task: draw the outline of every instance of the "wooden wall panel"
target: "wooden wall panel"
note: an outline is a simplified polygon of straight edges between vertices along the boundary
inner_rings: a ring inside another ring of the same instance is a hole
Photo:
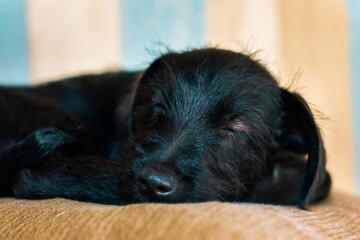
[[[46,0],[28,0],[28,21],[31,51],[32,76],[35,83],[41,82],[65,76],[87,72],[101,71],[107,69],[118,67],[120,61],[119,12],[119,4],[118,0],[108,0],[104,1],[100,0],[54,0],[50,1]]]
[[[258,51],[256,58],[261,60],[262,63],[266,64],[276,76],[279,72],[279,65],[281,45],[279,40],[279,9],[277,0],[225,0],[207,0],[207,37],[208,41],[211,45],[244,52],[251,53]]]
[[[360,24],[360,1],[356,0],[349,0],[350,17],[351,37],[351,48],[352,72],[352,84],[353,102],[354,120],[355,136],[355,140],[356,148],[355,146],[356,164],[356,176],[357,182],[356,190],[357,188],[357,193],[360,197],[360,67]]]
[[[168,49],[176,51],[182,51],[191,48],[200,47],[204,45],[205,37],[204,24],[205,26],[204,10],[205,0],[121,0],[121,11],[123,44],[122,65],[125,69],[133,70],[146,68],[150,63],[162,53],[168,51]]]
[[[26,19],[26,5],[24,1],[20,0],[1,0],[0,3],[0,85],[29,85],[31,80],[30,75],[29,50],[27,34]]]

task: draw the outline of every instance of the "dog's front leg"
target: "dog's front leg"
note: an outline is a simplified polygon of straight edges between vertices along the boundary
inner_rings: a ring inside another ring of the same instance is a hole
[[[38,130],[32,133],[24,139],[20,141],[13,144],[0,154],[0,194],[2,195],[3,189],[8,189],[12,176],[23,168],[29,165],[37,162],[42,160],[46,156],[55,149],[61,145],[73,141],[73,137],[67,134],[60,130],[53,128]]]
[[[125,201],[122,178],[125,174],[119,164],[97,157],[71,156],[66,156],[60,151],[56,151],[51,154],[45,160],[38,164],[31,167],[22,169],[15,177],[12,186],[13,195],[18,198],[35,199],[42,199],[59,197],[82,201],[120,205],[125,203]]]

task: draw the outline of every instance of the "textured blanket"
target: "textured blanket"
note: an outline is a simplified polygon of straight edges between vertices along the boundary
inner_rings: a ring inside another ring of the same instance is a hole
[[[209,239],[346,239],[360,239],[360,199],[340,193],[333,193],[330,198],[316,205],[312,206],[310,211],[301,210],[296,207],[289,207],[242,203],[225,203],[213,202],[194,204],[139,204],[120,207],[116,206],[86,203],[62,199],[40,200],[19,200],[10,198],[0,199],[0,239],[47,239],[85,239],[107,240],[118,239]]]

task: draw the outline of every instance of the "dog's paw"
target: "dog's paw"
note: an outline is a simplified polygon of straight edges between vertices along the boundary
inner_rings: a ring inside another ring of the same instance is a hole
[[[0,183],[5,183],[11,180],[12,176],[17,172],[31,164],[37,163],[44,160],[45,157],[47,156],[58,147],[64,144],[73,142],[74,138],[66,133],[58,129],[50,128],[35,131],[22,140],[11,144],[11,146],[7,147],[6,150],[0,153]]]
[[[40,150],[40,156],[43,157],[45,156],[58,147],[64,144],[73,142],[74,138],[70,135],[58,129],[54,128],[50,128],[46,129],[43,129],[36,131],[29,136],[35,144],[38,149],[39,152]]]

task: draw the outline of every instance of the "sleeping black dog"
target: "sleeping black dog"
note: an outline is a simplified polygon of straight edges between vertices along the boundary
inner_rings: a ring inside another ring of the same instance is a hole
[[[166,202],[170,203],[212,201],[241,201],[280,204],[298,204],[300,208],[306,209],[308,204],[324,198],[328,195],[331,183],[330,177],[325,168],[325,152],[321,136],[310,109],[303,98],[280,87],[271,75],[262,65],[245,55],[229,51],[209,48],[180,53],[169,53],[157,58],[145,72],[124,72],[82,76],[29,88],[0,88],[0,195],[32,199],[60,197],[78,200],[112,204],[124,204],[142,202]]]

